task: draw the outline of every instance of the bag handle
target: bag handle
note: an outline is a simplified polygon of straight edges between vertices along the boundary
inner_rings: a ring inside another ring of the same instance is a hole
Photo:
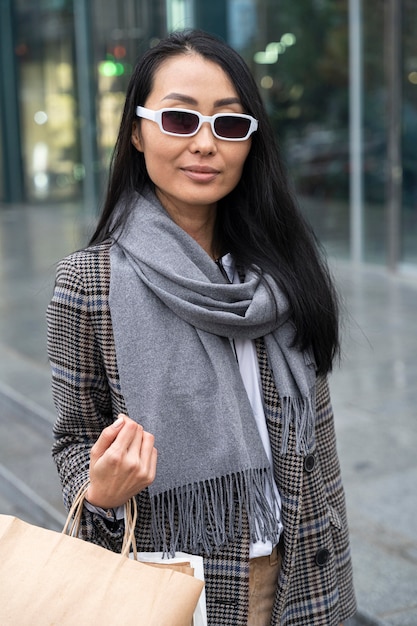
[[[135,559],[137,559],[137,548],[135,536],[135,528],[137,520],[137,504],[136,499],[132,496],[124,506],[124,533],[122,545],[121,556],[128,557],[131,548]],[[84,502],[89,483],[88,481],[81,487],[73,501],[63,528],[62,533],[74,537],[78,537],[80,528]]]
[[[82,485],[73,501],[72,505],[68,513],[68,515],[62,531],[63,534],[67,534],[71,536],[78,537],[84,501],[85,497],[89,484],[88,482]]]
[[[132,548],[134,559],[137,560],[137,546],[135,536],[135,528],[137,520],[137,505],[136,498],[132,496],[124,506],[124,534],[121,555],[129,558],[130,548]]]

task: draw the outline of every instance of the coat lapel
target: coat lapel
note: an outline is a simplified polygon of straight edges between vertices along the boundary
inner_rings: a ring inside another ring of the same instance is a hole
[[[282,455],[281,450],[283,434],[280,400],[269,365],[267,355],[262,338],[256,340],[256,345],[264,399],[265,414],[274,463],[274,476],[282,501],[281,517],[284,529],[284,554],[274,608],[274,614],[279,615],[283,608],[290,580],[290,574],[294,569],[295,551],[300,521],[300,515],[302,504],[303,456],[296,453],[296,438],[294,426],[290,426],[287,452]]]

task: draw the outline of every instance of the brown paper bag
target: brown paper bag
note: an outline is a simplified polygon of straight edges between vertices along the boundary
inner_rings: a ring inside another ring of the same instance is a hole
[[[194,577],[168,569],[150,567],[135,560],[129,559],[77,538],[31,525],[12,516],[0,515],[0,625],[5,626],[68,626],[92,624],[134,626],[190,626],[204,583]]]
[[[203,557],[179,551],[175,555],[175,557],[169,556],[161,552],[137,552],[136,557],[139,562],[144,563],[150,566],[160,566],[177,569],[194,576],[201,581],[205,581],[204,570],[204,561]],[[205,591],[203,587],[193,618],[193,626],[208,626]],[[134,556],[131,552],[129,557],[134,558]]]

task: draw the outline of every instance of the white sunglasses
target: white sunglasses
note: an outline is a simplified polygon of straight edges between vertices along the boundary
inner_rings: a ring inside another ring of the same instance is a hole
[[[196,134],[200,129],[204,122],[210,123],[213,134],[219,139],[230,141],[242,141],[248,139],[252,133],[256,131],[258,127],[258,121],[250,115],[229,113],[219,113],[212,116],[205,116],[197,111],[177,108],[171,109],[166,108],[158,110],[152,110],[141,106],[137,106],[136,111],[136,116],[156,122],[163,133],[168,135],[177,136],[190,137]]]

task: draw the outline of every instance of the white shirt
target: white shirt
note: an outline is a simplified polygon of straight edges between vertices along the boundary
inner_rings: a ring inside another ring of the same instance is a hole
[[[265,418],[261,380],[258,361],[255,344],[253,340],[236,339],[234,342],[234,347],[239,366],[240,373],[251,405],[261,439],[267,456],[272,468],[273,464],[272,452]],[[250,558],[265,556],[271,554],[273,546],[271,541],[264,542],[259,540],[250,544]],[[227,254],[220,261],[230,281],[234,283],[239,283],[240,281],[238,274],[235,270],[235,266],[234,261],[231,255]],[[277,487],[274,481],[273,486],[277,503],[276,515],[279,522],[279,533],[281,534],[283,528],[281,521],[281,498]],[[272,502],[269,486],[266,491],[266,496]],[[274,546],[280,540],[278,536]]]

